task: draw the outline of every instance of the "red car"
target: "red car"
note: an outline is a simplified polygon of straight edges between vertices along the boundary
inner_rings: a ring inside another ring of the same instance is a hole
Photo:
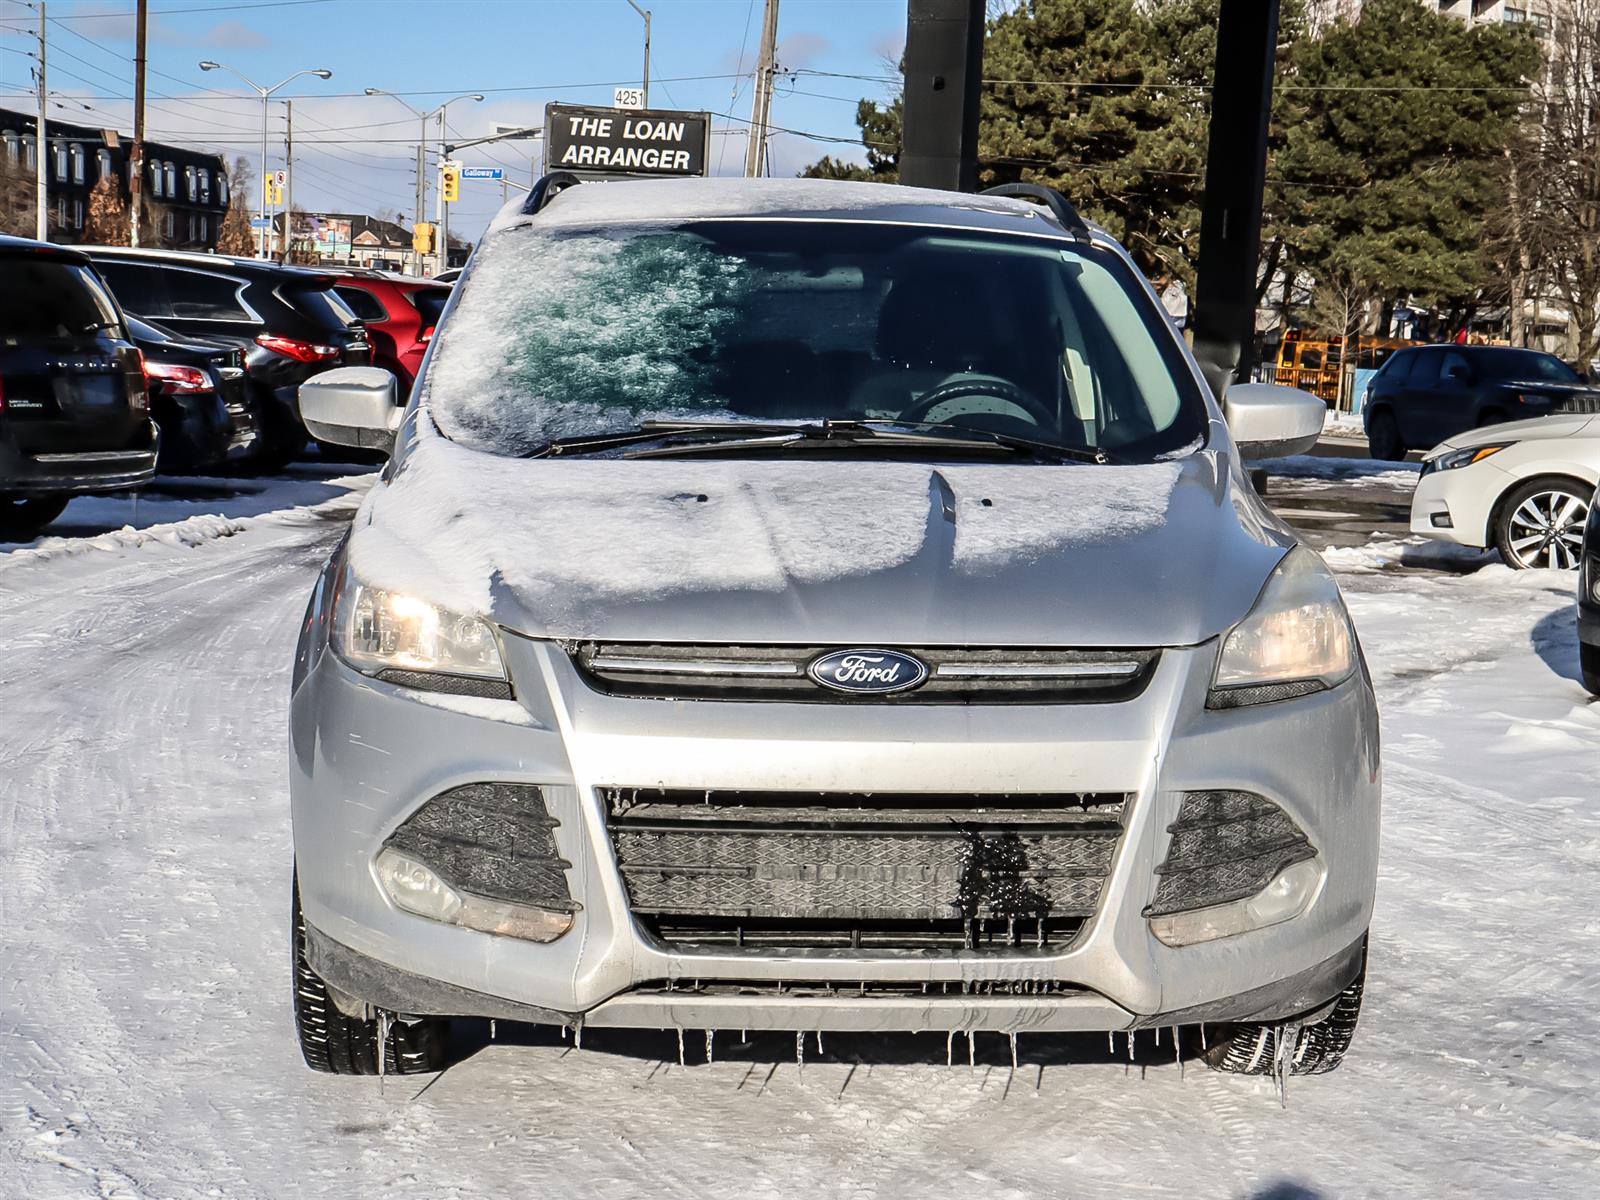
[[[430,280],[371,270],[335,271],[338,278],[335,290],[367,328],[372,342],[373,365],[392,371],[400,382],[402,396],[408,391],[415,379],[441,313],[450,294],[450,287]]]

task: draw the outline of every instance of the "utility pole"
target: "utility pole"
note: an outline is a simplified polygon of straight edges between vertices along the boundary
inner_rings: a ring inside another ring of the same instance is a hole
[[[425,114],[420,114],[420,126],[416,160],[416,187],[414,229],[424,223],[426,202],[426,166],[427,118]],[[417,254],[417,277],[423,276],[422,254]]]
[[[438,216],[437,230],[439,237],[437,274],[449,268],[449,206],[444,200],[443,172],[445,164],[449,159],[451,148],[445,144],[446,132],[445,108],[441,107],[438,113],[440,152],[438,163],[440,178],[436,188]]]
[[[779,0],[765,0],[763,26],[759,51],[745,172],[746,177],[757,177],[765,174],[767,169],[767,142],[771,105],[779,9]]]
[[[293,182],[292,142],[292,100],[286,100],[286,120],[285,153],[286,172],[284,202],[284,231],[281,245],[283,262],[288,262],[291,256],[292,246]]]
[[[147,20],[148,0],[137,0],[136,20],[134,123],[133,141],[129,156],[129,180],[131,211],[130,224],[130,244],[136,248],[141,244],[143,165],[143,145],[145,134],[145,112],[147,41]]]
[[[903,146],[900,162],[900,182],[912,186],[971,192],[977,187],[977,150],[985,20],[985,0],[910,0],[905,55]]]
[[[635,0],[627,0],[631,7],[642,17],[645,26],[644,49],[644,58],[642,82],[642,91],[643,107],[649,109],[649,87],[651,63],[651,29],[652,15],[650,11],[645,9]]]
[[[38,3],[39,19],[38,41],[39,45],[37,77],[36,180],[36,238],[40,241],[49,241],[47,189],[47,160],[50,156],[47,132],[46,27],[46,6],[43,0]]]

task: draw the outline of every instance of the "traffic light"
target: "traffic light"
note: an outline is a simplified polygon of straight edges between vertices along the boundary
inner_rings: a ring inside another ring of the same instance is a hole
[[[459,167],[447,166],[442,169],[441,179],[442,197],[445,202],[456,202],[459,198],[459,189],[461,173]]]
[[[413,250],[419,254],[428,254],[433,251],[434,235],[434,225],[430,222],[419,222],[414,226],[413,235]]]

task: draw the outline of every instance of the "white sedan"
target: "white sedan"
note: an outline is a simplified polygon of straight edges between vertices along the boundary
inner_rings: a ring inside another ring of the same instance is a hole
[[[1493,425],[1464,432],[1441,443],[1425,456],[1423,470],[1411,502],[1411,529],[1415,533],[1477,547],[1495,547],[1510,567],[1572,569],[1579,563],[1584,523],[1600,477],[1600,415],[1576,414]]]

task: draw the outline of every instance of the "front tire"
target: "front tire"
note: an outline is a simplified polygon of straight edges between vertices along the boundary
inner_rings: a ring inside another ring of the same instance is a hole
[[[1394,416],[1389,410],[1385,409],[1372,415],[1368,424],[1368,434],[1369,452],[1374,459],[1385,461],[1404,461],[1407,451]]]
[[[401,1018],[389,1014],[382,1073],[378,1070],[379,1017],[362,1018],[345,1016],[334,1003],[326,984],[309,965],[306,948],[307,936],[295,883],[292,911],[293,979],[293,1007],[299,1043],[306,1066],[316,1071],[341,1075],[411,1074],[439,1072],[448,1065],[448,1020],[439,1018]]]
[[[1289,1074],[1297,1076],[1325,1074],[1339,1067],[1353,1040],[1360,1014],[1366,970],[1364,958],[1361,972],[1339,994],[1327,1016],[1317,1023],[1299,1027],[1289,1058]],[[1274,1071],[1280,1025],[1276,1023],[1244,1023],[1226,1027],[1219,1041],[1212,1033],[1205,1057],[1208,1065],[1219,1072],[1252,1075],[1272,1075]]]
[[[32,538],[58,517],[69,503],[70,497],[54,496],[25,498],[0,498],[0,539]]]
[[[1539,568],[1570,570],[1577,567],[1582,551],[1583,530],[1594,488],[1566,477],[1548,476],[1529,480],[1512,490],[1500,504],[1494,523],[1494,543],[1506,564],[1516,570]]]

